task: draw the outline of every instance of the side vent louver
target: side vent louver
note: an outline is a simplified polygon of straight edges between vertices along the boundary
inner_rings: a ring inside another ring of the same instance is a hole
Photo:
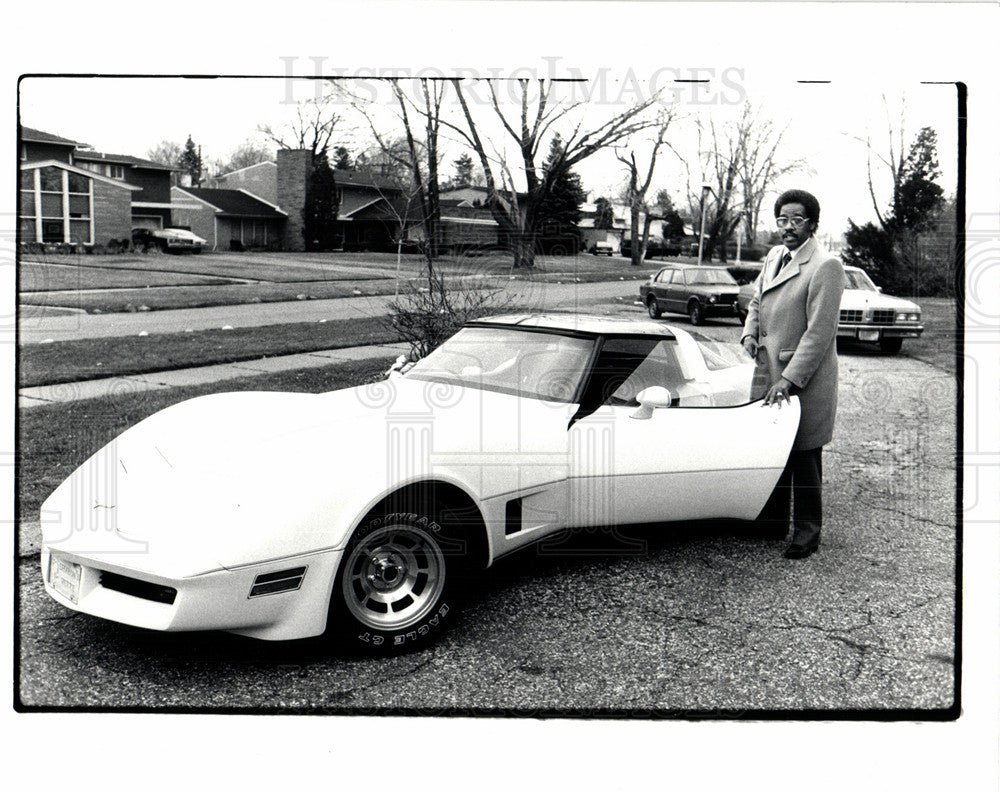
[[[248,596],[251,598],[300,589],[307,568],[302,566],[276,572],[263,574],[257,576]]]
[[[505,535],[508,535],[519,532],[523,528],[522,519],[522,499],[518,498],[507,502],[506,507]]]

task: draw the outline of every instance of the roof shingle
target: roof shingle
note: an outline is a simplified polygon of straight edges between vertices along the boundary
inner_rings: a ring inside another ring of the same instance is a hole
[[[223,214],[248,217],[267,218],[284,218],[284,214],[271,205],[241,190],[213,188],[180,187],[179,189],[218,208]]]

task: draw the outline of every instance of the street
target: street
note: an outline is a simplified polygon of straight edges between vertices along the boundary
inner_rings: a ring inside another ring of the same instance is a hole
[[[246,327],[285,323],[359,318],[386,314],[386,305],[393,297],[362,297],[224,306],[130,313],[100,314],[73,313],[26,307],[21,310],[19,320],[20,344],[33,344],[46,340],[61,341],[77,339],[137,335],[141,332],[165,333],[218,328],[223,326]],[[618,281],[594,283],[554,283],[523,281],[505,281],[501,284],[507,288],[517,305],[532,311],[559,310],[588,310],[618,297],[638,298],[639,281]]]

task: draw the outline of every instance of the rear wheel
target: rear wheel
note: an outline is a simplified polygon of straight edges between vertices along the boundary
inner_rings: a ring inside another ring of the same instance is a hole
[[[356,531],[345,551],[334,587],[330,618],[330,633],[349,647],[373,653],[386,654],[412,648],[434,638],[443,629],[445,617],[454,608],[451,600],[457,578],[456,569],[464,559],[449,550],[453,547],[436,515],[387,508],[371,515]]]
[[[688,307],[688,314],[692,325],[698,326],[702,324],[703,320],[703,310],[700,304],[697,300],[692,300]]]
[[[651,295],[647,301],[647,308],[650,317],[655,319],[661,317],[661,310],[655,297]]]
[[[879,343],[880,348],[883,353],[889,355],[893,355],[898,354],[902,347],[903,339],[898,337],[892,338],[883,337]]]

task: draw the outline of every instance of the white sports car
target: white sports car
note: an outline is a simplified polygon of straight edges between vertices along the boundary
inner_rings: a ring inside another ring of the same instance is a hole
[[[737,345],[720,344],[656,322],[558,315],[500,317],[471,323],[412,368],[377,384],[322,394],[243,392],[211,395],[182,402],[141,421],[83,463],[43,504],[41,568],[47,592],[66,607],[127,624],[161,630],[222,630],[274,641],[329,633],[349,645],[386,652],[432,638],[450,618],[457,589],[495,559],[565,528],[715,518],[755,519],[786,462],[799,420],[799,402],[766,408],[751,399],[752,364]]]

